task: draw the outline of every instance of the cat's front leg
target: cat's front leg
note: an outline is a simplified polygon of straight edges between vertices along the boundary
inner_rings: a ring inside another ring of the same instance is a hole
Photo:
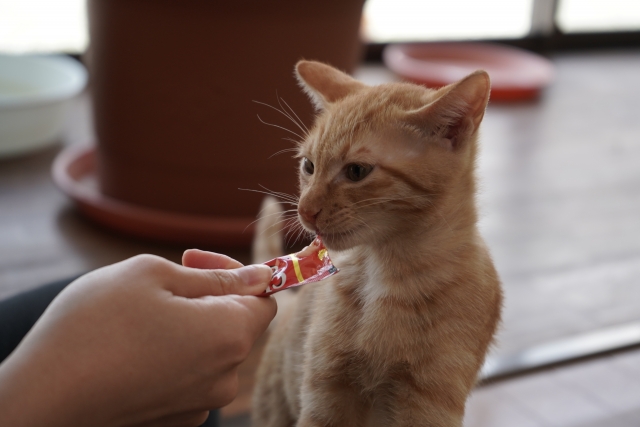
[[[395,409],[391,418],[392,422],[386,425],[390,427],[462,427],[463,414],[452,412],[441,407],[426,405],[428,406],[416,406],[403,404],[399,404]]]
[[[445,387],[422,387],[418,389],[409,382],[399,386],[388,406],[391,410],[390,422],[386,425],[390,427],[461,427],[463,419],[465,402],[464,395],[460,396]]]
[[[340,427],[344,426],[355,427],[364,427],[368,406],[362,397],[349,385],[338,381],[335,377],[331,378],[321,375],[315,375],[303,384],[301,396],[301,413],[296,427]]]

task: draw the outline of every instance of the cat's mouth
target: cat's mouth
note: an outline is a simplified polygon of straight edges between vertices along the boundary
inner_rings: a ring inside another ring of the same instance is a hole
[[[334,231],[330,232],[323,230],[316,230],[316,234],[320,237],[328,249],[343,250],[353,247],[357,243],[356,238],[361,227],[356,227],[356,228],[340,231]]]

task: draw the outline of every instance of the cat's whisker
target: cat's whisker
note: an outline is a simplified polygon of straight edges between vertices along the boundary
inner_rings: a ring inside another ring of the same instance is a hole
[[[280,101],[280,98],[276,90],[276,96],[278,103],[280,107],[280,111],[288,117],[303,133],[306,137],[308,134],[308,129],[305,128],[303,124],[293,118],[293,116],[288,112],[285,109]]]
[[[288,218],[285,223],[281,228],[279,228],[274,232],[265,238],[265,240],[268,240],[275,235],[281,232],[283,228],[285,228],[289,227],[291,221],[296,219],[294,218]],[[260,234],[264,234],[265,230]]]
[[[283,230],[290,228],[291,224],[290,223],[293,218],[287,218],[277,222],[277,223],[268,228],[270,228],[274,227],[284,222],[285,224],[282,226],[277,228],[275,232],[271,234],[268,238],[278,233]],[[285,237],[287,233],[285,231]]]
[[[261,119],[259,115],[257,115],[258,118],[261,123],[284,130],[296,136],[301,139],[304,139],[304,137],[299,134],[284,127],[274,124],[266,122],[265,121]]]
[[[286,152],[291,152],[298,151],[298,148],[296,147],[292,148],[289,148],[278,151],[267,158],[270,159],[275,156]],[[283,138],[286,139],[290,139],[288,138]]]
[[[254,189],[250,189],[238,188],[239,189],[237,190],[254,192],[263,194],[268,195],[279,198],[284,200],[279,203],[286,204],[284,203],[289,204],[294,206],[298,206],[297,199],[290,200],[278,194],[273,193]]]
[[[297,209],[289,209],[279,212],[275,212],[266,216],[266,217],[280,213],[286,213],[294,211],[297,211]],[[259,218],[264,211],[269,209],[269,207],[264,207],[266,208],[262,208],[258,213],[257,215]],[[278,200],[272,202],[272,203],[280,205],[288,203],[289,202],[277,201]]]
[[[302,225],[298,219],[296,219],[296,223],[287,239],[287,245],[292,244],[296,244],[299,239],[306,233],[310,234]],[[293,238],[293,237],[295,233],[295,238]]]
[[[276,212],[266,215],[261,215],[261,214],[266,208],[260,211],[258,215],[258,218],[253,221],[247,225],[243,231],[243,232],[252,225],[257,222],[263,219],[264,218],[266,218],[277,215],[283,216],[287,216],[288,217],[293,215],[297,215],[297,209],[293,209],[289,210]],[[269,227],[272,227],[277,224],[276,222],[276,224],[273,224]],[[296,213],[291,213],[294,212]]]
[[[292,138],[286,137],[281,138],[284,140],[287,140],[295,143],[298,147],[296,147],[296,149],[300,149],[299,148],[302,144],[302,142],[298,140]]]
[[[293,234],[294,231],[295,233],[295,230],[291,230],[286,234],[285,239],[285,247],[290,247],[290,243],[289,243]]]
[[[290,120],[295,124],[298,125],[298,124],[291,116],[288,112],[284,111],[284,109],[279,109],[276,107],[261,101],[253,100],[252,101],[252,102],[265,106],[266,106],[274,110],[283,115]],[[278,97],[277,93],[276,91],[276,96]]]
[[[395,197],[378,197],[374,198],[364,199],[357,202],[353,203],[354,206],[357,205],[367,202],[378,201],[388,201],[398,199]]]
[[[298,214],[291,213],[284,216],[282,217],[284,218],[274,224],[275,225],[277,225],[283,222],[288,221],[295,220]]]
[[[303,226],[299,224],[300,231],[299,232],[296,238],[293,243],[295,244],[300,239],[305,237],[305,234],[309,236],[306,237],[310,238],[313,237],[313,233],[308,232]]]
[[[281,110],[271,105],[264,102],[253,100],[256,104],[258,104],[266,106],[274,110],[281,114],[290,120],[306,135],[306,130],[300,126],[300,123],[299,123],[293,119],[293,117],[283,109],[281,104],[280,106]],[[278,93],[276,91],[276,97],[278,97]]]
[[[290,241],[293,235],[298,229],[299,225],[297,221],[293,224],[293,227],[290,227],[290,228],[285,237],[285,246],[289,247],[290,245]]]
[[[303,229],[301,229],[298,236],[296,238],[293,243],[294,244],[296,244],[298,241],[311,240],[315,237],[307,231]]]
[[[394,201],[407,201],[413,199],[424,199],[423,201],[433,205],[433,202],[431,201],[429,196],[421,195],[419,196],[413,196],[390,198],[377,198],[367,199],[354,203],[354,205],[360,205],[357,207],[362,208],[369,207],[389,202]],[[411,204],[417,208],[421,207],[415,204]],[[362,205],[363,202],[370,202],[370,203]]]
[[[278,202],[273,202],[277,205],[282,205],[291,204],[291,202],[286,201],[282,202],[280,201],[276,201]],[[283,212],[287,212],[292,211],[296,211],[299,209],[287,209],[287,210]],[[261,212],[265,209],[263,209],[259,211]]]
[[[293,244],[297,240],[293,240],[293,243],[292,241],[293,237],[302,230],[304,230],[304,229],[300,222],[298,218],[296,218],[296,220],[291,230],[291,231],[287,237],[287,245]]]
[[[374,228],[369,224],[361,218],[352,214],[348,217],[349,220],[353,220],[357,221],[363,225],[364,226],[368,227],[371,231],[375,232]]]
[[[376,202],[361,206],[362,208],[376,206],[380,205],[394,201],[398,201],[402,199],[390,199],[392,200],[380,201]],[[411,204],[411,206],[418,208],[420,206],[414,205],[416,204]]]
[[[351,219],[358,221],[364,225],[365,226],[372,230],[374,229],[365,221],[363,219],[358,217],[352,214]]]
[[[254,100],[252,102],[262,105],[266,106],[278,112],[286,117],[292,122],[306,135],[309,132],[299,124],[292,116],[282,109],[282,110],[275,107],[269,104],[262,102]]]
[[[275,195],[277,195],[284,199],[286,199],[297,202],[300,200],[297,196],[286,193],[273,191],[264,186],[260,184],[258,185],[265,190],[270,192]]]
[[[378,200],[382,201],[403,200],[419,198],[424,198],[428,199],[433,196],[431,195],[413,195],[415,196],[397,197],[381,197],[365,199],[357,202],[353,203],[353,205],[357,205],[363,203],[371,201],[378,201]]]
[[[302,120],[299,117],[295,112],[289,105],[282,97],[278,97],[280,106],[284,109],[280,103],[280,101],[285,104],[288,109],[297,119],[300,124],[304,127],[305,131],[305,135],[309,135],[309,130]]]
[[[280,107],[281,111],[285,113],[292,121],[294,121],[302,131],[305,136],[308,136],[309,130],[304,123],[290,106],[286,102],[283,98],[279,96],[277,89],[276,92],[276,98]],[[287,110],[282,104],[283,102],[288,108]],[[295,118],[297,120],[294,120],[294,116]]]
[[[278,215],[279,215],[283,218],[291,218],[297,216],[297,210],[293,209],[294,212],[288,211],[274,213],[260,217],[258,220],[261,218],[267,218],[271,216]]]

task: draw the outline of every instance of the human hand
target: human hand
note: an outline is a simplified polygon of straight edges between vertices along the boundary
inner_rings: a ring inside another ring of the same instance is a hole
[[[0,367],[0,425],[23,426],[107,426],[151,425],[158,426],[198,426],[205,420],[209,409],[224,406],[234,398],[237,390],[237,367],[248,354],[255,340],[264,332],[276,311],[275,300],[247,295],[261,294],[270,279],[271,269],[265,266],[245,266],[225,256],[197,251],[188,251],[184,257],[185,264],[194,268],[182,267],[158,257],[143,255],[92,272],[76,280],[57,297],[15,351]]]

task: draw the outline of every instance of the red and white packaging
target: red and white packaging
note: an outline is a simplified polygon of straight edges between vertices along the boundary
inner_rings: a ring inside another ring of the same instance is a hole
[[[292,254],[276,258],[264,263],[272,269],[272,276],[270,284],[261,296],[267,296],[286,289],[303,285],[309,283],[317,282],[331,276],[339,271],[332,263],[328,253],[320,238],[316,238],[313,243],[296,254]]]

